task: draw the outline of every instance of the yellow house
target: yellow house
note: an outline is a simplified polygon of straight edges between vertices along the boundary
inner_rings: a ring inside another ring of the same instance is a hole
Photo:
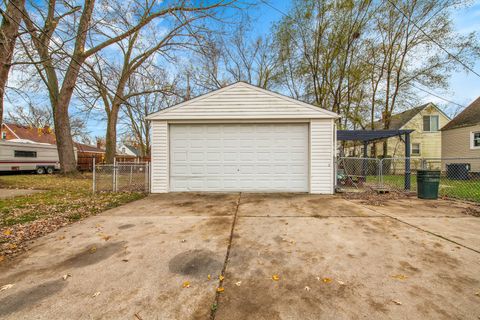
[[[410,109],[398,114],[393,115],[391,119],[390,130],[415,130],[410,134],[411,148],[411,158],[440,158],[442,155],[442,134],[440,129],[448,123],[450,119],[446,114],[433,103],[429,103]],[[398,158],[405,157],[405,145],[403,141],[397,137],[387,139],[388,152],[386,156]],[[378,156],[383,155],[383,142],[379,142],[375,144],[376,153],[369,149],[371,156]],[[380,121],[376,123],[376,129],[379,130],[383,129],[383,125]]]
[[[442,158],[445,158],[444,163],[450,162],[453,163],[467,163],[471,165],[471,172],[480,172],[480,96],[445,126],[441,128],[442,138]]]

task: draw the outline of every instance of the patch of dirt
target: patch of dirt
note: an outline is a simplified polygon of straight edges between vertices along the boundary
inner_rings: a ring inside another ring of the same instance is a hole
[[[347,200],[362,200],[361,204],[376,206],[385,206],[389,204],[385,201],[392,200],[407,199],[413,197],[412,195],[406,193],[400,192],[394,192],[390,191],[389,193],[381,194],[374,191],[367,191],[363,192],[347,192],[342,194],[342,197]]]
[[[480,217],[480,206],[470,206],[466,208],[465,208],[463,212],[465,214],[470,215],[476,217]]]
[[[205,277],[209,274],[213,274],[218,273],[222,269],[223,263],[215,258],[215,252],[208,250],[199,250],[191,250],[181,253],[177,255],[169,261],[169,268],[170,272],[178,274],[187,275],[197,277]]]

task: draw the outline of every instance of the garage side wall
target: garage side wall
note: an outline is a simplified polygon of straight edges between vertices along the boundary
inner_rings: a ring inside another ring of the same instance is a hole
[[[151,193],[164,193],[169,192],[169,167],[168,124],[166,121],[152,121],[152,132],[151,155],[152,156],[151,163]]]
[[[310,193],[315,194],[334,194],[334,183],[333,179],[334,175],[334,123],[332,119],[312,119],[310,125]]]

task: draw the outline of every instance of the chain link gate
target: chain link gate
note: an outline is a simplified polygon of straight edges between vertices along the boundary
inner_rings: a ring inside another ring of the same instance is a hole
[[[145,162],[141,163],[135,162],[122,162],[120,163],[116,162],[113,164],[107,164],[93,165],[93,192],[150,192],[150,162]]]

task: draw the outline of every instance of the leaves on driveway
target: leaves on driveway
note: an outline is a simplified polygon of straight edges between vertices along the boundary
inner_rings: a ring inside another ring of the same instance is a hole
[[[5,285],[4,285],[0,287],[0,292],[6,290],[7,290],[13,287],[15,285],[13,284],[7,284]]]
[[[400,274],[396,274],[398,275],[392,275],[391,278],[402,281],[407,279],[408,277],[406,275]]]
[[[274,274],[273,276],[272,274],[272,280],[275,281],[279,281],[280,280],[280,276],[278,274]]]

